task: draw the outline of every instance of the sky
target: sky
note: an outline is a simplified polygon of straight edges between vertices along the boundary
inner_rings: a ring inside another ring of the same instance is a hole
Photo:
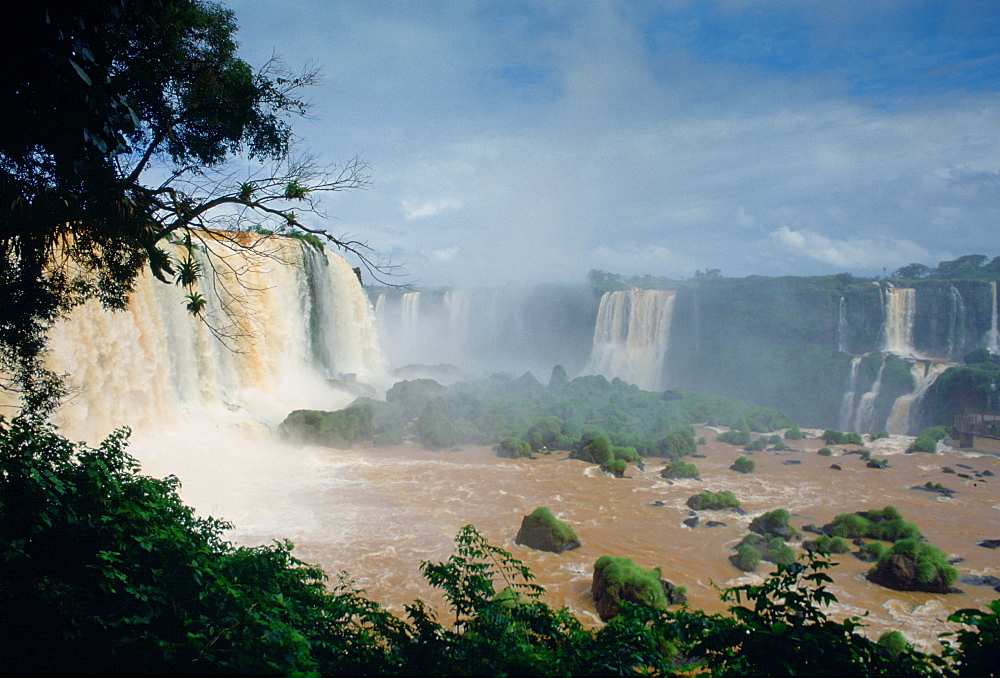
[[[829,274],[880,275],[910,263],[936,264],[967,254],[1000,255],[1000,1],[903,0],[533,1],[227,0],[237,19],[241,57],[258,67],[276,52],[293,69],[316,66],[322,82],[306,92],[311,116],[293,123],[299,147],[334,165],[359,156],[372,171],[368,188],[332,195],[324,204],[327,230],[365,241],[378,257],[402,267],[403,274],[387,281],[425,287],[585,281],[589,269],[681,279],[715,268],[726,277]]]

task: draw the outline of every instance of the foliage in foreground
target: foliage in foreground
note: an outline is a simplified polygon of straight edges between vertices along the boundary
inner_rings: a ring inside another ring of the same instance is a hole
[[[897,643],[890,649],[859,635],[860,620],[831,621],[822,608],[836,599],[826,588],[831,563],[812,553],[801,563],[782,565],[760,585],[721,590],[722,599],[735,603],[725,615],[624,603],[622,613],[600,628],[587,628],[567,609],[554,610],[540,600],[544,592],[524,565],[466,525],[456,537],[456,553],[441,563],[423,562],[422,575],[443,594],[451,613],[443,622],[425,602],[414,601],[401,619],[369,600],[343,576],[330,587],[323,572],[292,557],[290,542],[255,548],[237,548],[220,538],[226,523],[198,517],[178,499],[176,478],[158,480],[138,474],[138,463],[125,452],[127,429],[111,435],[97,448],[71,443],[46,424],[28,418],[0,419],[0,652],[7,672],[304,674],[499,675],[674,675],[702,670],[713,675],[990,675],[996,671],[993,651],[1000,639],[1000,600],[987,610],[959,610],[949,619],[966,624],[939,656],[925,655]]]

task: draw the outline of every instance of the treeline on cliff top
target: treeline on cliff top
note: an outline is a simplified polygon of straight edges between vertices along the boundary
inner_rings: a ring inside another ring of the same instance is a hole
[[[937,268],[918,263],[912,263],[895,270],[887,277],[898,280],[1000,280],[1000,255],[991,259],[986,255],[970,254],[951,260],[939,262]],[[597,269],[591,269],[588,274],[588,282],[596,293],[615,290],[625,290],[635,287],[643,289],[675,289],[678,284],[686,281],[651,274],[627,276]],[[720,269],[707,269],[703,271],[698,270],[690,280],[697,281],[704,281],[724,278]],[[853,278],[850,274],[842,273],[835,276],[813,276],[818,278],[829,277],[849,280]],[[868,278],[860,278],[857,280],[868,282]]]
[[[115,432],[96,448],[66,440],[49,425],[24,415],[8,422],[0,415],[0,587],[0,648],[6,672],[38,674],[437,675],[731,675],[996,676],[995,649],[1000,641],[1000,600],[985,610],[957,610],[948,620],[966,625],[944,636],[940,654],[921,654],[896,633],[873,641],[860,633],[862,619],[832,620],[823,608],[837,600],[828,588],[830,560],[808,553],[802,561],[782,565],[761,584],[722,589],[719,595],[731,605],[725,614],[621,600],[622,612],[600,627],[587,627],[567,608],[551,609],[528,568],[467,525],[456,535],[456,552],[443,562],[422,561],[419,571],[448,603],[445,620],[418,598],[399,617],[369,598],[343,574],[332,584],[323,571],[296,558],[288,541],[255,547],[237,547],[222,538],[227,523],[198,516],[179,499],[177,478],[157,479],[138,474],[139,464],[126,452],[128,429]]]
[[[397,444],[411,438],[433,449],[463,444],[498,444],[511,438],[524,442],[527,449],[574,449],[603,434],[616,446],[633,448],[641,456],[677,457],[695,451],[692,424],[699,423],[764,432],[793,426],[791,420],[779,411],[715,395],[675,390],[660,392],[646,392],[617,378],[609,381],[601,375],[583,376],[568,381],[565,370],[557,364],[547,386],[540,383],[530,372],[518,377],[498,373],[487,378],[446,387],[429,378],[398,382],[387,393],[384,401],[361,397],[344,410],[330,413],[299,409],[289,415],[279,428],[284,435],[307,442],[337,446],[370,440],[379,445]]]

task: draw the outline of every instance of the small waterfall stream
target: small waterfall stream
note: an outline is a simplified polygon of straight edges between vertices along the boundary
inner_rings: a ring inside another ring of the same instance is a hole
[[[1000,354],[1000,331],[998,331],[998,305],[997,282],[993,280],[990,284],[991,288],[991,326],[984,339],[987,350],[994,355]]]

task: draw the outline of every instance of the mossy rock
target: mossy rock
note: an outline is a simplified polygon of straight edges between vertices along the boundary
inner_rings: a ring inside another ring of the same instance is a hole
[[[603,556],[595,562],[591,593],[601,620],[608,621],[622,612],[621,602],[626,601],[662,610],[668,606],[687,602],[683,587],[679,587],[661,578],[661,568],[645,569],[637,565],[629,558],[609,556]]]
[[[373,438],[375,430],[373,423],[373,408],[369,403],[351,405],[341,410],[331,412],[318,410],[296,410],[290,413],[278,427],[279,434],[286,439],[302,443],[333,447],[348,447],[362,440]]]
[[[896,590],[935,593],[949,593],[962,592],[951,585],[958,579],[958,572],[948,561],[945,553],[931,544],[913,539],[904,539],[898,541],[883,553],[875,567],[867,574],[868,581]]]
[[[739,510],[740,501],[730,491],[725,490],[717,493],[705,491],[691,497],[686,500],[686,505],[693,510]]]
[[[558,520],[547,507],[538,507],[531,514],[524,516],[519,530],[514,542],[536,550],[558,553],[580,547],[581,543],[572,527],[568,523]]]
[[[679,479],[692,478],[696,479],[700,478],[700,472],[695,464],[681,460],[676,460],[666,465],[660,472],[661,477],[668,479]]]
[[[531,448],[528,442],[514,437],[509,437],[503,439],[495,448],[498,457],[505,458],[523,458],[521,457],[531,458]]]
[[[788,540],[796,538],[798,534],[797,530],[789,523],[790,515],[786,509],[775,509],[755,517],[751,522],[749,526],[750,531],[760,535],[775,537],[779,537],[784,540]]]

